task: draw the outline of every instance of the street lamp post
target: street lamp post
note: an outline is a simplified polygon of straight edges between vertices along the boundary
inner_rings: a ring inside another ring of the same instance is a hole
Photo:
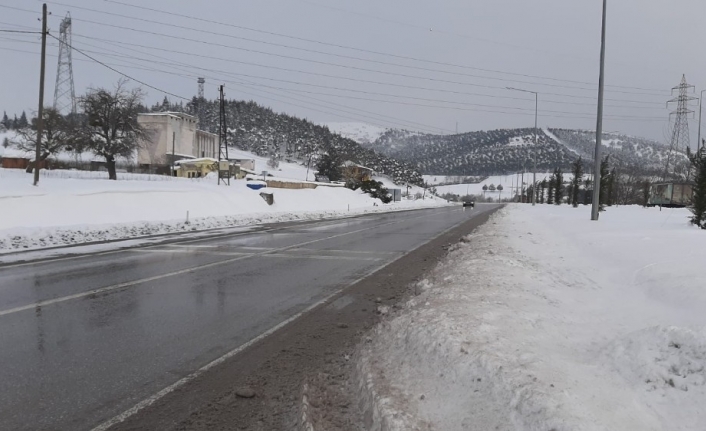
[[[596,141],[594,160],[594,185],[592,207],[591,220],[596,221],[599,219],[600,201],[601,161],[602,129],[603,111],[604,87],[605,53],[606,31],[606,22],[607,0],[603,0],[602,24],[601,43],[600,61],[599,84],[597,114]]]
[[[534,94],[535,96],[535,118],[534,137],[534,141],[535,147],[533,153],[533,184],[533,188],[536,187],[536,160],[538,148],[537,149],[538,143],[538,93],[534,91],[525,90],[512,87],[505,87],[509,90],[517,91]],[[536,204],[536,193],[533,192],[532,197],[532,205],[535,206]]]
[[[702,114],[703,94],[706,90],[702,90],[700,96],[699,118],[698,136],[697,145],[697,151],[698,153],[701,149],[702,145],[701,138],[701,128]]]

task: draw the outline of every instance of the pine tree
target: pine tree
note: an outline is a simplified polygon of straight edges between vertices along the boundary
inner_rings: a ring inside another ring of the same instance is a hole
[[[550,178],[547,185],[548,189],[547,204],[551,205],[554,204],[554,201],[556,189],[555,185],[556,181],[555,174],[553,174]]]
[[[599,211],[605,211],[605,206],[608,205],[609,199],[609,192],[611,185],[611,181],[609,173],[609,157],[607,154],[601,162],[600,169],[601,174],[600,183],[600,190]]]
[[[27,119],[26,113],[23,111],[18,122],[17,128],[19,129],[23,129],[28,127],[29,125],[29,123]]]
[[[557,168],[555,172],[555,180],[554,185],[555,187],[554,198],[556,205],[561,205],[563,201],[564,194],[565,188],[563,182],[563,174],[560,168]]]
[[[541,193],[540,198],[541,204],[544,204],[545,202],[545,193],[548,186],[548,182],[547,182],[546,178],[542,180],[540,184]]]
[[[317,164],[318,174],[325,176],[331,181],[340,181],[342,177],[341,166],[343,161],[338,152],[331,148],[329,151],[321,156]]]
[[[11,123],[8,117],[6,112],[4,111],[2,119],[0,122],[0,124],[2,124],[6,130],[9,130],[11,125]]]
[[[11,126],[10,129],[18,129],[18,125],[19,121],[16,114],[15,113],[14,118],[11,122]]]
[[[572,170],[573,178],[571,182],[571,194],[570,192],[571,205],[574,207],[578,207],[579,190],[581,185],[584,173],[583,168],[582,158],[581,157],[572,164]]]
[[[692,156],[691,161],[695,169],[695,183],[693,193],[693,200],[690,209],[693,215],[691,219],[691,223],[703,229],[706,229],[706,149],[702,148],[696,155]]]
[[[650,192],[651,186],[651,182],[648,180],[646,180],[642,182],[642,203],[643,207],[647,207],[649,203]]]
[[[9,141],[9,140],[6,135],[3,140],[2,145],[4,148],[8,148],[10,144]]]

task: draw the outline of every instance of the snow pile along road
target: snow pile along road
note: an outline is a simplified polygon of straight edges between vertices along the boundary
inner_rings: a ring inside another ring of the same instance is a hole
[[[399,312],[378,327],[361,351],[357,365],[360,396],[367,402],[370,429],[505,430],[703,430],[706,423],[706,321],[706,233],[687,225],[688,210],[645,209],[637,207],[610,208],[597,223],[589,221],[589,208],[520,205],[506,208],[471,236],[464,238],[426,279],[415,286],[418,292]]]
[[[134,238],[151,235],[299,220],[308,220],[353,215],[373,212],[402,210],[447,205],[446,201],[439,199],[404,201],[386,205],[364,193],[340,187],[318,187],[314,189],[290,189],[268,188],[258,191],[249,189],[245,180],[232,181],[232,186],[217,186],[215,178],[187,179],[144,175],[120,174],[120,181],[92,178],[90,172],[70,171],[44,171],[38,187],[31,186],[31,176],[20,170],[0,169],[0,204],[2,208],[0,219],[0,253],[5,252],[100,241]],[[274,203],[270,207],[260,195],[263,190],[274,195]]]

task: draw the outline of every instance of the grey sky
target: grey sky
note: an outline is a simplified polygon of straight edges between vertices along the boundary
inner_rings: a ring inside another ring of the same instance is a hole
[[[122,71],[156,87],[190,99],[196,92],[196,76],[207,77],[206,97],[216,98],[216,85],[225,82],[228,98],[251,99],[280,111],[317,121],[353,121],[428,131],[453,132],[458,121],[458,131],[533,126],[534,97],[504,89],[507,85],[540,92],[540,126],[595,129],[601,0],[381,0],[217,0],[194,2],[119,0],[125,3],[297,37],[288,38],[123,6],[108,1],[66,0],[48,3],[51,13],[50,30],[58,36],[59,21],[69,10],[73,18],[74,46]],[[608,24],[606,114],[604,129],[664,140],[667,128],[669,89],[678,84],[683,73],[698,92],[706,86],[706,57],[700,56],[706,4],[703,0],[609,0]],[[0,34],[0,108],[10,114],[36,110],[39,56],[38,35]],[[39,28],[41,1],[0,0],[0,5],[35,11],[31,13],[0,6],[0,29]],[[120,76],[74,52],[74,71],[77,95],[90,86],[112,86]],[[58,49],[54,40],[48,48],[47,105],[52,103]],[[164,25],[79,9],[87,8],[172,24]],[[104,24],[198,40],[203,43],[109,27]],[[161,100],[165,94],[147,88],[149,104]],[[370,53],[374,51],[436,62],[432,63]],[[295,39],[300,38],[357,48],[353,50]],[[695,116],[690,122],[694,146],[698,122]],[[539,76],[553,80],[484,71],[479,69]],[[177,27],[196,27],[200,32]],[[293,47],[330,54],[298,50]]]

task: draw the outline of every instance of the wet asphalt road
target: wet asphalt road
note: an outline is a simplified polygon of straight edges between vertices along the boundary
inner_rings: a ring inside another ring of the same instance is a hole
[[[269,231],[228,235],[217,238],[184,241],[58,261],[0,267],[0,429],[25,430],[90,430],[331,294],[475,215],[496,208],[491,205],[479,205],[475,210],[464,211],[459,207],[373,215],[349,219],[300,224]]]

